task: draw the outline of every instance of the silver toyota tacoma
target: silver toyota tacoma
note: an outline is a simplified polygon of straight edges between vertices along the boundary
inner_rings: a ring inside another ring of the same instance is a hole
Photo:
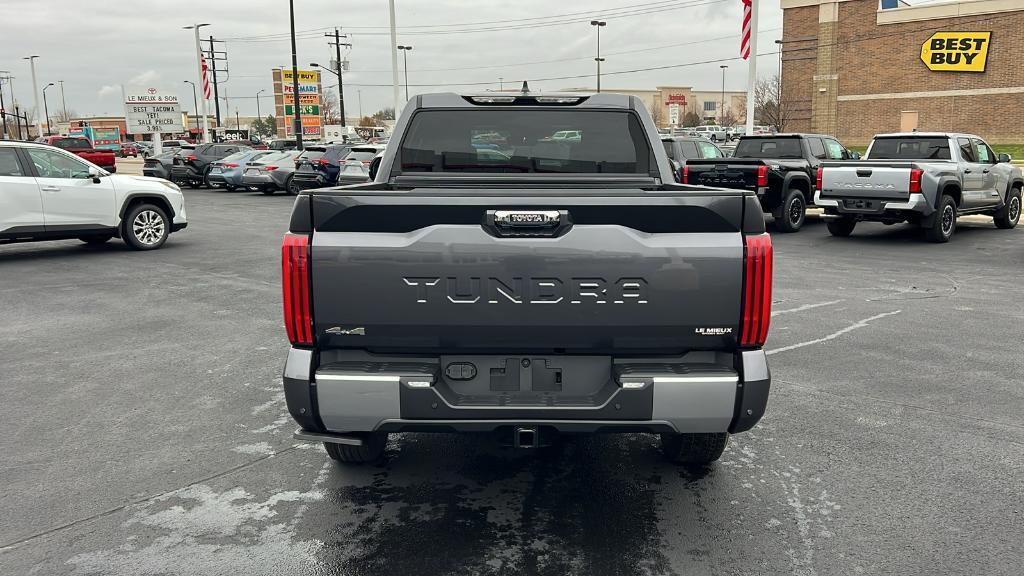
[[[296,199],[283,248],[283,302],[290,345],[283,377],[288,410],[300,426],[296,438],[324,443],[330,457],[345,464],[373,461],[382,455],[389,432],[487,432],[523,449],[544,445],[561,433],[658,433],[664,453],[674,462],[703,465],[720,457],[730,435],[751,429],[764,412],[771,382],[763,346],[771,316],[772,247],[754,193],[677,184],[654,123],[637,97],[612,94],[538,94],[525,91],[519,94],[428,94],[415,96],[406,107],[384,154],[372,162],[370,183],[303,191]]]
[[[978,214],[992,216],[996,227],[1006,230],[1015,227],[1020,217],[1023,177],[1020,169],[1010,164],[1011,158],[1005,154],[996,155],[984,140],[972,134],[915,132],[876,135],[862,161],[824,163],[818,170],[815,203],[824,208],[829,232],[834,236],[850,236],[859,220],[888,223],[910,222],[924,228],[927,240],[946,243],[954,233],[958,216]]]

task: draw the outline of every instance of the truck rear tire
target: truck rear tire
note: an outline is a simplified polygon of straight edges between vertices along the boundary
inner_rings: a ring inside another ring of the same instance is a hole
[[[363,444],[359,446],[324,442],[324,446],[328,455],[331,459],[344,464],[353,464],[372,463],[380,460],[384,453],[388,435],[382,432],[370,432],[362,435]]]
[[[829,232],[832,236],[839,237],[847,237],[851,235],[857,223],[853,218],[835,218],[827,221],[826,225]]]
[[[774,214],[777,228],[782,232],[791,233],[799,231],[805,222],[806,214],[806,202],[802,192],[795,189],[791,189],[786,193],[781,206]]]
[[[665,433],[660,435],[661,448],[667,459],[674,463],[690,465],[708,464],[719,459],[728,442],[729,435],[725,433],[689,433],[679,434]]]
[[[1021,209],[1021,188],[1013,188],[1003,208],[996,212],[993,218],[996,227],[1002,229],[1011,229],[1015,227],[1019,221]]]
[[[930,226],[925,229],[925,234],[926,238],[929,242],[940,243],[948,242],[954,233],[956,225],[957,208],[955,200],[950,195],[942,195],[932,222]]]

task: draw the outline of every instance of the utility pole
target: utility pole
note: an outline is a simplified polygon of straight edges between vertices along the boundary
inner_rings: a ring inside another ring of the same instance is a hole
[[[39,91],[34,63],[34,60],[40,56],[36,55],[22,58],[30,61],[31,72],[33,91],[33,101],[35,109],[35,122],[38,136],[42,136],[42,125],[39,108]],[[28,123],[26,119],[26,124]]]
[[[257,119],[261,120],[262,122],[262,118],[260,110],[260,94],[266,91],[264,90],[266,89],[262,89],[257,92],[256,97],[257,115]]]
[[[748,73],[748,89],[746,111],[746,134],[753,134],[753,130],[755,109],[755,88],[757,77],[757,48],[758,24],[759,0],[751,0],[750,41],[750,55],[748,59],[749,64]]]
[[[597,55],[595,59],[597,67],[597,92],[601,93],[601,64],[604,60],[600,55],[600,29],[608,24],[605,21],[593,20],[589,23],[597,29]]]
[[[343,70],[341,55],[341,46],[351,47],[352,43],[341,43],[339,39],[348,35],[340,35],[340,31],[337,27],[333,34],[324,34],[329,38],[333,36],[334,42],[328,44],[333,44],[336,49],[336,67],[339,84],[338,88],[339,92],[339,104],[341,120],[340,126],[344,127],[346,126],[343,84],[343,78],[342,74]]]
[[[299,113],[300,97],[298,75],[295,23],[294,0],[289,0],[292,61],[293,108],[293,131],[296,142],[296,146],[298,150],[304,150],[303,141],[301,114]]]
[[[50,82],[44,87],[42,91],[44,106],[44,112],[46,120],[46,134],[47,136],[51,135],[51,130],[50,121],[48,113],[48,109],[46,97],[46,93],[45,92],[47,88],[54,86],[54,83]]]
[[[363,112],[361,96],[361,89],[357,90],[359,107],[359,113],[360,121],[362,120],[363,116]]]
[[[2,120],[2,129],[3,131],[1,137],[6,140],[8,137],[7,114],[3,97],[3,81],[5,80],[9,81],[9,76],[0,75],[0,120]],[[0,71],[0,74],[9,74],[9,71]]]
[[[64,89],[64,81],[59,79],[59,83],[61,91],[62,106],[64,117],[64,121],[70,121],[67,110]]]
[[[197,62],[197,70],[198,72],[197,81],[202,83],[204,76],[202,50],[200,38],[200,28],[210,24],[195,24],[191,26],[184,27],[184,29],[193,29],[195,37],[195,46]],[[204,98],[200,107],[200,115],[202,119],[202,139],[203,143],[210,143],[209,125],[206,108],[206,102],[207,94],[204,85]]]

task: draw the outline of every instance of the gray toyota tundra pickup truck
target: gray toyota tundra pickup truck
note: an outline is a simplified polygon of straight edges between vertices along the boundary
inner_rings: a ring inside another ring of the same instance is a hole
[[[751,429],[764,412],[771,382],[763,346],[769,328],[773,250],[756,196],[750,192],[676,184],[654,123],[637,97],[611,94],[536,94],[525,91],[515,95],[416,95],[405,108],[384,155],[372,164],[373,180],[365,184],[302,191],[295,201],[283,247],[283,304],[290,345],[283,378],[288,410],[299,425],[296,438],[324,443],[330,458],[347,463],[374,461],[382,455],[389,432],[489,432],[519,447],[539,447],[559,433],[659,433],[664,454],[678,463],[707,463],[719,458],[731,434]],[[571,131],[580,138],[553,138],[559,131]]]
[[[1020,217],[1021,191],[1024,184],[1020,169],[1010,164],[1010,156],[1003,154],[998,155],[980,138],[971,134],[926,133],[915,132],[876,135],[861,162],[825,162],[818,170],[815,203],[824,208],[828,230],[834,236],[849,237],[859,220],[889,223],[909,222],[924,228],[927,240],[946,243],[954,233],[957,216],[977,214],[992,216],[997,228],[1008,229],[1015,227]]]

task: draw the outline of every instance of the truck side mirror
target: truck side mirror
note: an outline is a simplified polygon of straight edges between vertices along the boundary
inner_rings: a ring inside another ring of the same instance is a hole
[[[1009,154],[1005,153],[1002,153],[998,154],[997,159],[998,163],[1009,163],[1012,161],[1012,157]]]
[[[374,158],[371,162],[369,166],[369,180],[374,181],[382,160],[382,155]]]

